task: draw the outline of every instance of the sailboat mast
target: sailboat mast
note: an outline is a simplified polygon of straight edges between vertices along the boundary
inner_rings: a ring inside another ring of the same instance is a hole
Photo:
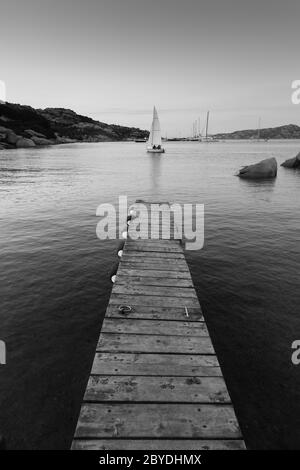
[[[207,112],[206,127],[206,140],[208,136],[208,129],[209,115],[209,111]]]
[[[261,119],[259,116],[258,127],[258,141],[260,138],[260,133],[261,123]]]

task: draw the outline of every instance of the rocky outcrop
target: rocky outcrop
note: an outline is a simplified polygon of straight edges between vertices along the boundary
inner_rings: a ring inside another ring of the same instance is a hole
[[[140,129],[114,125],[110,125],[102,122],[96,121],[88,117],[80,115],[69,109],[59,108],[34,109],[29,106],[7,103],[0,103],[0,149],[28,147],[78,142],[92,142],[111,141],[134,140],[140,138],[144,138],[148,136],[148,132]]]
[[[266,159],[258,163],[243,167],[239,172],[237,176],[242,177],[240,178],[254,179],[275,178],[277,175],[277,160],[273,157],[272,158]]]
[[[291,168],[293,169],[300,168],[300,151],[296,156],[296,157],[289,159],[282,163],[281,166],[285,167],[286,168]]]

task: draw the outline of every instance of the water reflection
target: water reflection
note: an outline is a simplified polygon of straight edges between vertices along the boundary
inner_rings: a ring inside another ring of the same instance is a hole
[[[154,155],[153,154],[149,154],[150,170],[151,190],[151,192],[157,196],[159,192],[160,187],[161,173],[161,160],[162,156],[158,154]]]
[[[266,191],[271,190],[273,191],[276,183],[276,178],[255,179],[238,178],[241,185],[245,185],[249,187],[254,189]]]

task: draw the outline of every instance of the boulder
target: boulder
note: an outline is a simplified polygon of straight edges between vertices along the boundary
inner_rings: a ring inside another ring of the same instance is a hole
[[[273,157],[261,161],[258,163],[243,167],[239,172],[237,176],[244,178],[254,179],[273,178],[277,176],[277,160]]]
[[[19,137],[16,143],[16,147],[19,148],[26,148],[35,147],[35,142],[34,144],[33,140],[21,137]]]
[[[43,134],[33,130],[29,129],[27,130],[25,130],[24,133],[31,138],[34,137],[42,138],[46,138],[47,137]]]
[[[7,133],[7,135],[6,139],[7,143],[12,144],[10,145],[15,145],[17,141],[20,137],[21,136],[17,136],[13,131],[9,130]]]
[[[296,168],[300,168],[300,151],[296,156],[296,157],[289,159],[282,163],[281,166],[285,167],[286,168],[291,168],[295,169]]]
[[[35,143],[35,145],[45,146],[46,145],[51,145],[54,143],[50,140],[45,138],[41,138],[36,136],[32,136],[31,140]]]

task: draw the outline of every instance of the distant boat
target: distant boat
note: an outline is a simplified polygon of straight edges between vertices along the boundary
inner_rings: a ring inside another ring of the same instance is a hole
[[[156,108],[154,105],[153,113],[153,117],[149,138],[147,144],[147,152],[152,153],[164,153],[165,151],[162,145],[161,133],[159,120]]]
[[[208,135],[208,131],[209,117],[210,112],[208,111],[207,110],[206,124],[205,135],[204,137],[200,137],[199,140],[201,142],[218,142],[218,140],[213,137]]]
[[[251,140],[253,141],[251,142],[260,142],[265,141],[263,142],[268,142],[269,139],[267,138],[262,138],[261,135],[261,119],[259,116],[258,123],[257,136],[252,136]]]
[[[147,139],[143,138],[138,138],[140,139],[135,139],[135,142],[138,143],[143,143],[147,142]]]

